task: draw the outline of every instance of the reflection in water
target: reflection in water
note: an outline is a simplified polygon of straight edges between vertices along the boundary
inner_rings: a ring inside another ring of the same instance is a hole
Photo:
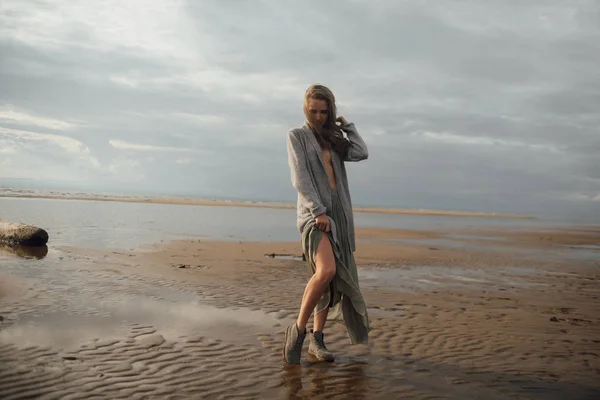
[[[302,370],[300,366],[292,365],[285,365],[283,371],[283,387],[286,388],[288,399],[296,399],[300,397],[303,386],[302,385]]]
[[[348,360],[348,363],[340,363],[334,364],[318,362],[310,365],[310,368],[303,368],[302,366],[290,365],[285,365],[283,371],[283,385],[286,390],[288,399],[309,398],[316,396],[336,397],[341,395],[346,399],[364,399],[364,394],[368,391],[367,376],[365,369],[365,362],[353,361]]]
[[[26,259],[41,259],[45,258],[48,253],[48,249],[47,245],[35,246],[16,245],[0,244],[0,255],[15,256]]]
[[[90,340],[99,339],[113,339],[127,334],[131,326],[138,324],[153,326],[167,339],[175,339],[183,335],[204,334],[213,334],[221,339],[244,340],[244,332],[249,332],[247,326],[259,326],[263,328],[278,324],[276,317],[257,310],[222,308],[202,304],[192,300],[172,302],[140,296],[131,295],[106,299],[97,298],[88,302],[80,297],[76,309],[22,314],[14,325],[0,331],[0,341],[13,343],[21,347],[34,346],[42,346],[60,348],[76,348]]]

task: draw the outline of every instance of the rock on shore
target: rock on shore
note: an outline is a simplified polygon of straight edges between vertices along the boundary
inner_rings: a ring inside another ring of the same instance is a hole
[[[4,243],[17,245],[23,245],[38,246],[45,245],[48,241],[49,237],[47,232],[43,229],[35,226],[14,222],[0,221],[0,243]]]

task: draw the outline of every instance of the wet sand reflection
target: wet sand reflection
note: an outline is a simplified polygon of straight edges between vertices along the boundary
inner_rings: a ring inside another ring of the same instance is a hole
[[[286,391],[286,395],[288,399],[310,398],[315,396],[319,396],[335,394],[336,396],[343,395],[343,398],[350,399],[364,399],[369,387],[367,375],[365,369],[366,365],[363,361],[346,360],[346,362],[328,363],[313,361],[303,361],[303,365],[285,365],[283,369],[283,386]]]
[[[4,244],[0,243],[0,256],[10,256],[22,258],[27,259],[42,259],[46,257],[48,253],[48,245],[35,246],[17,245],[12,245]]]

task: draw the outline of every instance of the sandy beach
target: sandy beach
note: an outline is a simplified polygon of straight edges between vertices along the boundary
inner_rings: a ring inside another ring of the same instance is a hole
[[[299,242],[212,241],[199,238],[152,244],[132,251],[110,251],[66,246],[48,251],[54,270],[26,273],[16,268],[1,272],[0,286],[0,398],[83,399],[91,398],[122,399],[267,399],[591,399],[600,397],[600,228],[565,228],[540,230],[428,230],[357,229],[357,257],[361,287],[367,303],[373,328],[369,345],[351,346],[342,325],[328,324],[325,339],[338,359],[333,363],[318,363],[304,351],[302,366],[284,366],[281,356],[284,327],[295,319],[308,271],[300,256]],[[14,258],[28,253],[14,251]]]

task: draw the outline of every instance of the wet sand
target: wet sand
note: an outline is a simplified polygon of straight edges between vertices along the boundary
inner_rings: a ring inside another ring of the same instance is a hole
[[[309,272],[300,258],[299,242],[217,242],[202,238],[149,245],[133,251],[109,251],[70,247],[50,248],[45,259],[31,258],[2,272],[0,292],[0,398],[88,399],[270,398],[409,399],[591,399],[600,397],[600,248],[600,229],[560,229],[550,230],[424,231],[357,229],[358,247],[356,254],[362,291],[368,305],[373,328],[369,345],[351,346],[342,325],[332,323],[326,327],[326,342],[338,358],[335,363],[318,363],[308,355],[305,342],[302,366],[284,366],[281,357],[284,327],[294,321]],[[16,258],[28,253],[13,251]]]
[[[23,284],[19,279],[13,276],[7,275],[0,273],[0,302],[5,298],[12,298],[12,299],[20,297],[25,294],[26,290]]]

